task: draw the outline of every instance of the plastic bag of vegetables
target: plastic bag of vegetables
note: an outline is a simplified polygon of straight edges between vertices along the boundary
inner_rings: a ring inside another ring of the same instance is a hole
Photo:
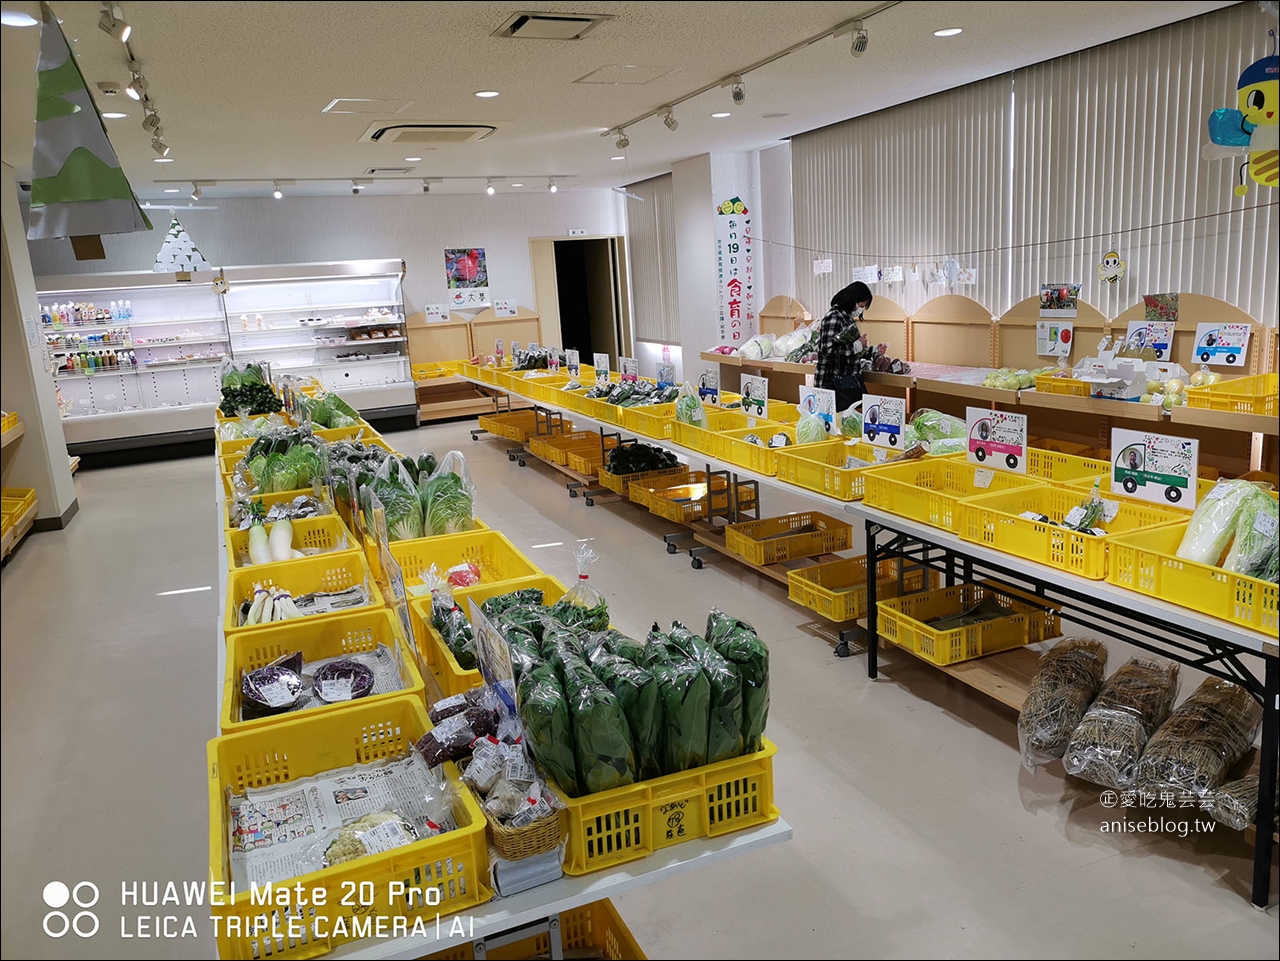
[[[706,411],[698,395],[697,388],[690,382],[686,381],[681,387],[676,402],[676,419],[682,423],[705,428],[707,423]]]
[[[652,673],[609,651],[602,645],[593,650],[588,660],[596,676],[616,697],[628,722],[635,754],[636,774],[642,780],[661,775],[660,752],[663,716],[658,699],[659,689]]]
[[[1230,770],[1252,746],[1262,721],[1262,708],[1246,689],[1228,681],[1210,677],[1169,716],[1147,743],[1138,766],[1138,783],[1146,788],[1189,792],[1204,797],[1224,783]]]
[[[965,420],[934,410],[925,408],[914,412],[909,422],[917,437],[931,442],[947,438],[967,438],[967,426]]]
[[[464,455],[457,451],[450,451],[442,459],[434,471],[425,479],[420,474],[418,491],[423,519],[424,536],[437,536],[471,530],[474,526],[474,488]]]
[[[679,773],[706,764],[710,711],[711,691],[710,682],[696,660],[668,651],[668,658],[653,657],[652,671],[659,686],[659,697],[663,713],[662,769],[665,774]]]
[[[672,626],[669,636],[671,646],[698,663],[709,685],[708,725],[706,763],[713,763],[741,755],[743,747],[743,694],[740,675],[736,667],[723,657],[702,638],[694,634],[677,620]]]
[[[737,667],[741,681],[743,697],[742,725],[743,749],[747,754],[762,750],[770,703],[769,672],[769,651],[750,623],[732,617],[713,608],[707,619],[706,638],[719,654]]]
[[[1179,558],[1218,567],[1224,551],[1231,549],[1221,566],[1239,573],[1249,573],[1263,562],[1276,538],[1275,522],[1276,506],[1268,494],[1251,482],[1242,480],[1220,481],[1200,503],[1193,514],[1177,552]]]
[[[598,555],[587,543],[578,546],[574,553],[579,578],[551,609],[550,613],[553,618],[568,627],[590,631],[599,631],[608,628],[609,616],[607,603],[603,597],[589,582],[588,568],[598,559]]]
[[[462,670],[477,669],[478,663],[472,628],[467,617],[455,602],[452,586],[443,572],[434,564],[421,576],[431,595],[431,626],[438,631]]]
[[[854,438],[861,438],[863,433],[862,422],[861,401],[858,401],[842,412],[838,414],[841,434],[845,437]]]
[[[795,429],[797,444],[801,445],[822,442],[828,439],[825,422],[816,413],[805,411],[800,416]]]
[[[745,360],[763,360],[771,355],[776,336],[771,334],[757,334],[751,338],[739,348],[739,355]]]
[[[366,490],[380,501],[385,511],[388,539],[392,541],[413,539],[423,536],[422,513],[416,488],[407,469],[397,457],[387,457],[377,469],[370,484]],[[365,508],[371,515],[372,501]]]
[[[1033,774],[1038,766],[1062,756],[1074,731],[1102,685],[1108,653],[1104,643],[1090,639],[1069,638],[1059,642],[1041,656],[1038,670],[1032,680],[1018,718],[1018,737],[1024,767]]]
[[[567,796],[575,797],[579,794],[573,723],[563,686],[554,668],[545,663],[540,663],[521,673],[516,689],[517,712],[534,758]]]
[[[636,769],[634,752],[629,731],[629,725],[618,699],[594,674],[584,659],[578,653],[562,649],[560,664],[565,693],[573,723],[579,787],[586,794],[593,794],[634,783]]]

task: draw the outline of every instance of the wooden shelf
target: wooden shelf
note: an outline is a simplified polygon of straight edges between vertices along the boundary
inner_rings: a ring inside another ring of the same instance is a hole
[[[1180,406],[1173,409],[1171,417],[1173,423],[1177,424],[1243,432],[1266,434],[1273,436],[1280,434],[1280,418],[1264,415],[1228,412]]]
[[[39,504],[33,504],[29,509],[20,516],[11,529],[0,540],[0,556],[7,558],[21,540],[30,530],[36,518]]]
[[[1157,405],[1097,398],[1045,393],[1032,390],[1018,391],[1018,405],[1078,412],[1100,416],[1157,423],[1164,419],[1164,409]]]
[[[26,429],[20,421],[16,426],[0,434],[0,448],[6,447],[17,440],[24,435]]]
[[[871,384],[890,386],[902,389],[911,389],[915,384],[915,377],[910,374],[896,374],[881,372],[870,371],[864,374],[864,383]]]
[[[1031,681],[1039,668],[1041,652],[1030,648],[1024,647],[943,667],[940,670],[1007,706],[1020,711],[1029,690]]]
[[[699,355],[703,360],[724,365],[741,367],[743,362],[741,357],[734,355],[727,355],[704,351]]]
[[[963,397],[988,403],[997,402],[1016,404],[1018,399],[1018,392],[938,379],[924,378],[916,378],[914,387],[920,391]]]
[[[792,373],[805,375],[816,374],[817,369],[816,364],[811,364],[795,363],[779,360],[761,362],[765,369],[770,369],[784,373]]]
[[[477,396],[470,398],[436,401],[418,405],[419,421],[443,419],[479,414],[491,413],[497,408],[493,397]]]
[[[80,456],[71,456],[69,459],[69,467],[70,473],[74,475],[80,466],[81,460]]]

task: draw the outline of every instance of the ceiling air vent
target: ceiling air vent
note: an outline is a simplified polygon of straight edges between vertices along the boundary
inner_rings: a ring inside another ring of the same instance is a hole
[[[412,167],[369,167],[364,172],[365,177],[380,176],[397,176],[410,174]]]
[[[489,124],[409,122],[384,122],[371,125],[358,140],[362,142],[423,146],[454,145],[483,140],[493,134],[497,128]]]
[[[492,35],[496,37],[542,40],[575,40],[580,39],[600,24],[616,17],[606,14],[560,13],[545,11],[520,11],[508,18]]]

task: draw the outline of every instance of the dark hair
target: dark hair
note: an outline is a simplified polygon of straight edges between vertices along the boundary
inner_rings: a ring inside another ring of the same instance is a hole
[[[863,281],[856,281],[835,294],[831,301],[831,306],[849,313],[853,312],[859,303],[863,303],[870,308],[873,296],[868,286]]]

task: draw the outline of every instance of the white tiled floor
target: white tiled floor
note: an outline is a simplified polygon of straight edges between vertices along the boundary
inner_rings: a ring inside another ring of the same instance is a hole
[[[773,705],[768,732],[779,748],[775,769],[778,805],[796,832],[792,842],[618,898],[616,904],[650,957],[1277,957],[1276,919],[1249,906],[1250,851],[1239,837],[1220,828],[1211,839],[1105,835],[1095,791],[1063,779],[1059,764],[1030,777],[1018,764],[1014,715],[916,660],[888,652],[881,680],[868,682],[862,657],[837,660],[805,611],[786,602],[784,588],[721,559],[693,572],[685,555],[667,556],[658,534],[675,528],[627,504],[594,506],[566,497],[558,474],[534,462],[524,470],[509,462],[495,441],[470,442],[463,423],[390,436],[401,451],[463,449],[479,486],[477,512],[549,572],[567,581],[574,574],[570,546],[588,536],[603,556],[591,580],[609,599],[615,624],[635,634],[675,617],[700,628],[712,603],[752,622],[771,645]],[[212,957],[207,922],[198,941],[121,939],[117,910],[104,909],[102,930],[91,942],[43,935],[41,890],[48,880],[93,880],[112,904],[120,880],[201,879],[208,869],[205,740],[216,733],[213,622],[217,612],[211,458],[78,474],[81,511],[67,531],[32,536],[3,571],[3,954],[7,957]],[[769,514],[801,507],[766,493]],[[213,591],[166,595],[162,592],[209,585]]]

